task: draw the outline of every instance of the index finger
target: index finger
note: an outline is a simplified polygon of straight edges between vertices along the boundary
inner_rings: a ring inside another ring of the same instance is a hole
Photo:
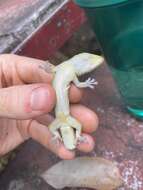
[[[45,82],[43,83],[51,82],[53,77],[52,71],[52,67],[53,65],[48,62],[47,62],[37,59],[21,56],[16,55],[12,54],[2,54],[4,55],[0,55],[0,63],[3,64],[4,70],[11,75],[11,79],[12,77],[14,78],[16,74],[17,74],[20,79],[25,83],[34,83]],[[41,68],[45,68],[46,69],[46,73],[44,69]],[[15,71],[17,73],[11,73]],[[10,72],[7,71],[11,70],[10,71]]]
[[[2,72],[5,73],[6,73],[8,78],[12,79],[12,81],[18,81],[15,79],[20,78],[21,81],[26,84],[37,83],[51,83],[53,79],[53,75],[52,68],[55,66],[50,63],[50,62],[32,58],[21,56],[16,55],[12,54],[2,54],[4,55],[0,55],[0,64],[1,64],[4,71]],[[80,101],[82,95],[82,91],[74,86],[72,85],[71,84],[70,93],[70,100],[72,103],[76,103]]]

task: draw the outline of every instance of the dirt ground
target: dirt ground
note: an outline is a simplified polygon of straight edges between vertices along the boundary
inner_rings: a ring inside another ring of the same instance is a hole
[[[135,119],[128,114],[125,109],[111,74],[106,63],[90,75],[95,78],[100,84],[93,90],[86,89],[82,100],[82,104],[86,105],[96,112],[99,116],[100,124],[99,128],[95,134],[93,135],[96,142],[95,148],[88,156],[100,156],[117,162],[124,180],[124,186],[117,190],[143,190],[143,123]],[[4,172],[0,176],[0,190],[51,190],[53,189],[40,178],[40,174],[43,172],[55,163],[59,161],[59,159],[36,142],[30,140],[21,146],[14,160],[10,161]],[[82,52],[101,53],[95,37],[87,23],[76,33],[73,36],[55,56],[50,59],[52,63],[57,64],[61,61],[78,53]],[[84,155],[78,152],[77,152],[77,155]],[[70,190],[71,188],[65,188]]]

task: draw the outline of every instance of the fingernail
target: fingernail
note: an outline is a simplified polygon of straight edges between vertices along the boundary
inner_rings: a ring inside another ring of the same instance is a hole
[[[34,89],[31,95],[31,101],[30,99],[31,109],[35,111],[39,111],[45,109],[45,106],[48,106],[48,104],[50,101],[50,94],[48,89],[41,87]]]

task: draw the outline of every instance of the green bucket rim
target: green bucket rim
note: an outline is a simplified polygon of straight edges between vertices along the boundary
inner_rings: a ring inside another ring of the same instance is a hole
[[[94,8],[106,6],[110,6],[115,5],[121,3],[127,2],[131,0],[75,0],[75,1],[79,6],[87,8]]]

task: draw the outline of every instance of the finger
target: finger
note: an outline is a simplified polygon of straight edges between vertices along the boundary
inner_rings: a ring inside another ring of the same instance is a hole
[[[22,56],[20,56],[12,54],[2,54],[4,55],[0,55],[0,64],[2,72],[3,73],[6,75],[5,78],[7,85],[11,84],[11,80],[13,83],[13,85],[17,84],[26,83],[24,84],[31,83],[48,83],[52,81],[53,77],[52,68],[50,63],[37,59],[30,58]],[[73,85],[72,85],[70,89],[70,99],[72,103],[76,103],[80,100],[83,92]]]
[[[71,112],[72,116],[76,118],[81,124],[83,128],[83,131],[86,133],[91,133],[95,131],[96,131],[97,128],[99,123],[97,115],[91,110],[84,106],[80,105],[72,105],[71,108]]]
[[[85,152],[91,152],[94,148],[95,143],[93,139],[90,135],[86,134],[82,134],[82,135],[85,139],[85,141],[79,144],[77,147],[80,151]],[[36,119],[37,121],[46,126],[47,126],[52,122],[54,118],[50,115],[48,114],[49,115],[40,116],[37,118]],[[62,155],[66,154],[65,149],[62,145],[61,154]]]
[[[83,106],[79,105],[75,105],[77,106],[72,106],[73,111],[72,111],[74,116],[81,122],[83,127],[83,131],[89,133],[94,132],[96,130],[98,123],[98,119],[95,113],[88,109]],[[79,144],[77,147],[80,151],[85,152],[89,152],[93,150],[94,148],[95,143],[93,138],[89,135],[84,133],[84,134],[81,135],[85,138],[85,141]],[[43,115],[45,116],[41,116],[35,119],[40,122],[40,123],[47,126],[52,122],[54,118],[50,115]],[[89,116],[88,115],[86,119],[85,116],[85,114],[86,116],[88,112]],[[81,114],[81,110],[85,110],[82,112]],[[76,114],[79,113],[80,111],[80,114]],[[80,116],[83,115],[82,117]]]
[[[52,136],[47,127],[35,121],[33,121],[30,126],[28,132],[29,130],[30,137],[31,137],[38,142],[48,149],[54,153],[62,159],[73,159],[75,157],[75,153],[74,151],[70,151],[65,148],[64,145],[59,142],[58,144],[56,141],[53,141]],[[86,134],[83,134],[83,137],[85,137],[85,142],[79,144],[77,148],[81,151],[84,152],[89,152],[93,150],[95,145],[94,141],[92,137]]]
[[[69,98],[71,103],[78,103],[81,99],[83,94],[83,90],[78,88],[74,85],[72,84],[69,90]]]
[[[48,126],[54,119],[54,117],[50,114],[44,114],[46,115],[41,115],[35,118],[36,121],[43,125]]]
[[[62,159],[73,159],[75,155],[76,154],[72,151],[67,150],[64,146],[64,145],[59,142],[58,144],[56,141],[53,141],[52,136],[47,127],[35,121],[34,121],[32,122],[31,123],[29,127],[28,132],[30,136],[31,137],[38,142],[57,155]]]
[[[19,119],[27,119],[35,117],[42,114],[50,112],[53,108],[55,103],[55,93],[53,89],[50,85],[46,84],[34,84],[32,85],[27,85],[17,86],[6,88],[0,89],[0,115],[1,117],[5,117]]]
[[[0,55],[0,64],[1,68],[3,71],[3,73],[7,75],[5,78],[13,79],[11,80],[15,83],[14,84],[18,83],[17,78],[19,78],[25,83],[29,83],[46,82],[51,82],[51,81],[53,77],[51,66],[51,64],[47,62],[37,59],[30,58],[22,56],[20,56],[12,54],[2,54],[4,55]]]
[[[83,131],[83,132],[87,133],[91,133],[95,131],[96,131],[97,128],[99,123],[97,115],[91,110],[84,106],[80,105],[72,105],[71,108],[71,112],[72,116],[76,118],[81,124],[83,128],[82,127]],[[53,120],[53,116],[52,116],[48,114],[44,115],[42,115],[36,118],[37,121],[44,125],[48,126]]]
[[[87,153],[92,151],[94,149],[95,143],[93,139],[90,135],[86,134],[82,134],[83,138],[84,136],[85,141],[79,144],[77,147],[80,151],[85,152]]]

